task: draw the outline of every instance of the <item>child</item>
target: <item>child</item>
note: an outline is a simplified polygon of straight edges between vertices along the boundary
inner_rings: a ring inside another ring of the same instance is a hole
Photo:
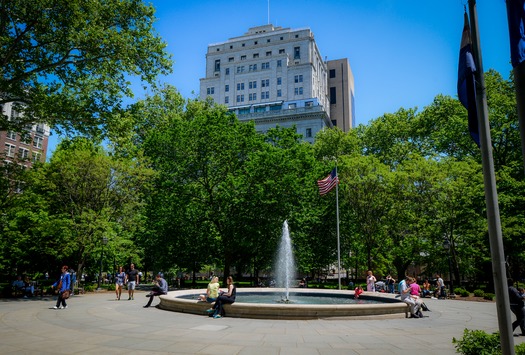
[[[354,291],[354,298],[357,299],[359,298],[359,295],[363,293],[363,288],[361,286],[357,286]]]

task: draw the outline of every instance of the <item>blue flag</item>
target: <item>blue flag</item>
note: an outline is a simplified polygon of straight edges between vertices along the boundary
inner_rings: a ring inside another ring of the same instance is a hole
[[[472,54],[471,43],[470,30],[467,13],[465,11],[464,18],[464,27],[462,35],[460,50],[458,70],[458,81],[457,85],[458,93],[458,97],[463,106],[468,110],[468,124],[470,135],[475,142],[480,148],[480,139],[476,103],[475,76],[476,68]]]
[[[525,0],[507,0],[507,9],[509,32],[510,42],[511,58],[512,66],[515,67],[525,60]]]

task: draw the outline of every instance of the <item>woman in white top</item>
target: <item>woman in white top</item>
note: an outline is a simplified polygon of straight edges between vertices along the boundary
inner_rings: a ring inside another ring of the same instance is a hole
[[[367,273],[368,274],[367,277],[366,282],[367,280],[367,291],[371,292],[375,292],[375,284],[377,280],[376,279],[372,272],[372,271],[369,270]]]

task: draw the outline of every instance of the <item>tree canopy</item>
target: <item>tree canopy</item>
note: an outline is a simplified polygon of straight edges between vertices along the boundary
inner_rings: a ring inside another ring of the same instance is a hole
[[[11,0],[0,2],[0,73],[0,104],[13,103],[22,114],[12,119],[5,116],[0,116],[0,130],[21,130],[25,125],[37,121],[49,124],[58,131],[86,134],[98,139],[105,135],[109,137],[118,136],[125,123],[122,117],[115,118],[122,108],[122,97],[133,95],[129,81],[132,76],[138,76],[145,82],[153,84],[157,74],[167,74],[171,69],[171,61],[165,50],[166,45],[153,29],[154,8],[140,0],[119,0],[97,1]]]

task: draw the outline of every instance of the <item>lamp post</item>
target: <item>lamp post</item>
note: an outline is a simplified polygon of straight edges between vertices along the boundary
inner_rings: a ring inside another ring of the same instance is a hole
[[[447,250],[447,254],[449,267],[449,272],[450,288],[449,292],[451,295],[454,294],[453,287],[453,283],[452,266],[450,254],[451,252],[451,245],[449,240],[446,236],[443,244],[444,249]]]
[[[99,273],[97,290],[100,290],[101,288],[102,273],[103,265],[103,261],[104,247],[107,243],[108,242],[108,238],[107,237],[103,237],[102,240],[102,246],[100,262],[100,268]]]

